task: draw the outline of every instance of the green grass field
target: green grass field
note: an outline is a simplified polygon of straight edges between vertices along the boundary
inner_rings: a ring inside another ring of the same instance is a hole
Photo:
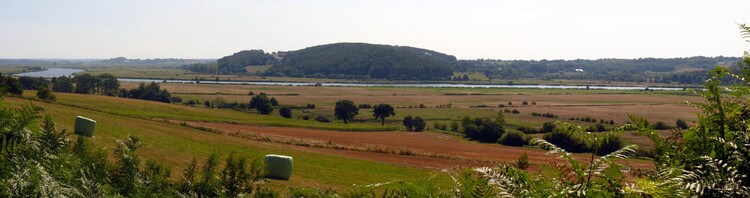
[[[396,130],[396,127],[388,126],[383,127],[375,124],[361,124],[323,123],[311,120],[289,119],[281,117],[275,112],[270,115],[263,115],[243,112],[226,109],[211,109],[199,107],[193,107],[141,100],[137,100],[105,96],[60,93],[56,93],[58,103],[69,106],[99,111],[124,116],[137,118],[168,119],[194,121],[225,122],[238,123],[263,126],[274,126],[307,128],[346,131],[383,131]],[[24,96],[31,97],[36,96],[34,91],[26,91]]]
[[[445,174],[427,170],[383,163],[324,154],[294,149],[279,145],[266,144],[220,134],[216,134],[164,122],[134,118],[128,115],[143,113],[139,110],[147,109],[165,115],[173,113],[187,113],[179,106],[166,106],[156,103],[124,99],[101,98],[101,96],[56,94],[63,102],[98,103],[97,108],[121,111],[127,116],[112,113],[49,103],[33,102],[33,104],[44,107],[46,115],[51,115],[58,124],[58,128],[72,132],[75,115],[85,116],[97,120],[97,129],[94,137],[89,139],[93,144],[101,148],[106,148],[110,153],[115,143],[115,139],[121,139],[133,134],[138,137],[148,145],[139,151],[143,157],[172,165],[175,169],[172,175],[174,179],[178,179],[184,167],[194,158],[203,160],[212,153],[217,153],[225,156],[232,151],[252,159],[271,153],[294,156],[295,160],[294,174],[291,181],[272,181],[266,185],[283,191],[288,186],[299,186],[342,189],[351,189],[353,185],[362,185],[399,180],[411,180],[432,177],[441,185],[446,186],[450,184],[450,179]],[[6,98],[5,105],[16,106],[29,103],[31,101],[15,98]],[[115,102],[109,105],[102,105],[104,99]],[[75,138],[75,134],[70,137]]]

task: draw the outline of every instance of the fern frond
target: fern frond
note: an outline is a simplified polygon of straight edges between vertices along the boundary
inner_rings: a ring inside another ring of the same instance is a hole
[[[739,24],[740,32],[742,37],[748,39],[747,41],[750,42],[750,26],[749,26],[746,24]]]

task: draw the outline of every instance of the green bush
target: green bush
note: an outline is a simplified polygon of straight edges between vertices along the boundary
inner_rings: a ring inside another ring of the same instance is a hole
[[[315,117],[315,120],[319,122],[329,123],[332,122],[330,119],[325,116],[321,115],[319,115]]]
[[[602,156],[609,154],[622,148],[623,144],[621,140],[619,135],[613,134],[608,134],[603,136],[604,140],[602,144],[597,148],[596,154]]]
[[[291,118],[292,116],[292,109],[288,107],[282,107],[281,109],[280,107],[279,113],[282,117],[287,118]]]
[[[54,101],[56,100],[56,96],[52,94],[48,88],[46,87],[40,87],[36,95],[37,95],[37,98],[44,101]]]
[[[485,118],[476,118],[472,120],[471,118],[465,117],[463,123],[464,121],[464,127],[463,132],[466,137],[470,139],[476,140],[482,142],[489,142],[496,143],[506,130],[498,120],[492,120]]]
[[[660,121],[659,121],[654,124],[653,128],[657,130],[665,130],[669,129],[669,126],[668,126],[664,123]]]
[[[413,117],[410,115],[409,115],[405,117],[404,118],[402,122],[402,123],[405,127],[407,131],[412,131],[414,127],[413,124]]]
[[[676,122],[676,126],[681,129],[687,129],[689,128],[687,124],[684,120],[680,119],[679,118]]]
[[[543,136],[543,139],[569,152],[582,153],[591,151],[591,149],[571,131],[557,128],[551,132],[547,133]]]
[[[421,132],[425,130],[426,126],[426,122],[420,117],[414,117],[414,118],[412,121],[412,125],[415,132]]]
[[[504,133],[500,139],[498,141],[500,144],[508,146],[513,146],[520,147],[528,144],[527,140],[526,139],[525,134],[518,132],[514,131],[511,131]]]
[[[606,131],[606,129],[604,125],[600,123],[598,123],[594,125],[596,129],[597,132],[602,132]]]
[[[523,153],[516,162],[515,164],[516,168],[523,170],[527,169],[529,167],[530,163],[528,160],[528,156],[527,153]]]

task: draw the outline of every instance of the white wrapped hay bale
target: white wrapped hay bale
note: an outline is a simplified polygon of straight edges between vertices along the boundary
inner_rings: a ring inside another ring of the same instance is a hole
[[[266,177],[268,178],[285,180],[289,180],[292,174],[293,163],[293,159],[291,156],[287,156],[270,154],[265,156],[265,164],[267,169],[267,173]]]
[[[89,118],[84,117],[80,116],[77,116],[75,122],[75,128],[74,133],[80,135],[86,136],[88,137],[92,137],[94,133],[96,125],[96,121]]]

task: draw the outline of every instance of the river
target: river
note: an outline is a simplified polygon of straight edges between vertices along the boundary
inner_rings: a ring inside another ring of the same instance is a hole
[[[29,72],[17,74],[14,75],[16,76],[20,76],[39,77],[48,78],[64,76],[70,76],[78,72],[84,72],[85,70],[78,69],[62,68],[49,68],[49,69],[42,71]]]
[[[460,84],[438,83],[396,83],[392,84],[386,83],[316,83],[292,82],[253,81],[212,81],[205,80],[198,82],[202,84],[224,84],[247,85],[266,85],[289,86],[315,86],[318,84],[321,86],[340,87],[406,87],[429,88],[525,88],[548,89],[590,89],[613,90],[644,90],[648,88],[650,90],[668,90],[675,91],[685,89],[680,87],[654,87],[632,86],[597,86],[575,85],[509,85],[487,84]],[[75,73],[85,71],[78,69],[56,68],[50,68],[45,71],[31,72],[16,74],[17,76],[43,77],[47,78],[63,76],[69,76]],[[199,83],[193,80],[174,80],[150,79],[117,78],[122,82],[157,82],[180,83]]]

